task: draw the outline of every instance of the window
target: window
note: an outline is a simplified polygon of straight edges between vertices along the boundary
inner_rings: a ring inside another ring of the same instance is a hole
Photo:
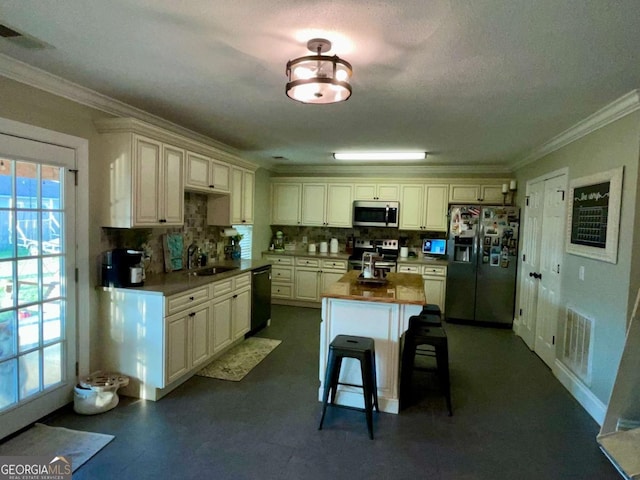
[[[241,259],[252,259],[252,225],[233,225],[233,229],[234,228],[242,235],[242,239],[240,243],[241,249]]]

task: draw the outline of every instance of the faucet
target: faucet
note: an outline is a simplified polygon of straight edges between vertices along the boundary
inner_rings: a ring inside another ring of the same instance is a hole
[[[196,266],[197,261],[194,257],[198,250],[197,244],[193,243],[188,247],[187,254],[187,269],[190,270]]]

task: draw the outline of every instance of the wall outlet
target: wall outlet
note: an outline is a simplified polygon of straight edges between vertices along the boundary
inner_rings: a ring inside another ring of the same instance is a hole
[[[580,266],[579,269],[578,276],[579,280],[584,281],[585,275],[585,270],[584,266]]]

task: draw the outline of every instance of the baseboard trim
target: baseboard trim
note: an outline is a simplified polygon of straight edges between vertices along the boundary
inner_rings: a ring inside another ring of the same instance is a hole
[[[601,427],[603,424],[606,412],[606,406],[581,382],[577,376],[558,360],[556,360],[554,365],[553,372],[560,382],[572,395],[578,402],[592,417]]]

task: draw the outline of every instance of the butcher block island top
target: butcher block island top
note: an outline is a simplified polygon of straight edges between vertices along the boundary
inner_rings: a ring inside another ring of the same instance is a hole
[[[329,298],[373,302],[398,304],[421,305],[426,304],[423,281],[421,274],[405,273],[389,273],[386,278],[387,282],[381,285],[370,283],[361,283],[357,280],[361,272],[356,269],[348,272],[336,282],[328,286],[322,293],[322,298]]]

